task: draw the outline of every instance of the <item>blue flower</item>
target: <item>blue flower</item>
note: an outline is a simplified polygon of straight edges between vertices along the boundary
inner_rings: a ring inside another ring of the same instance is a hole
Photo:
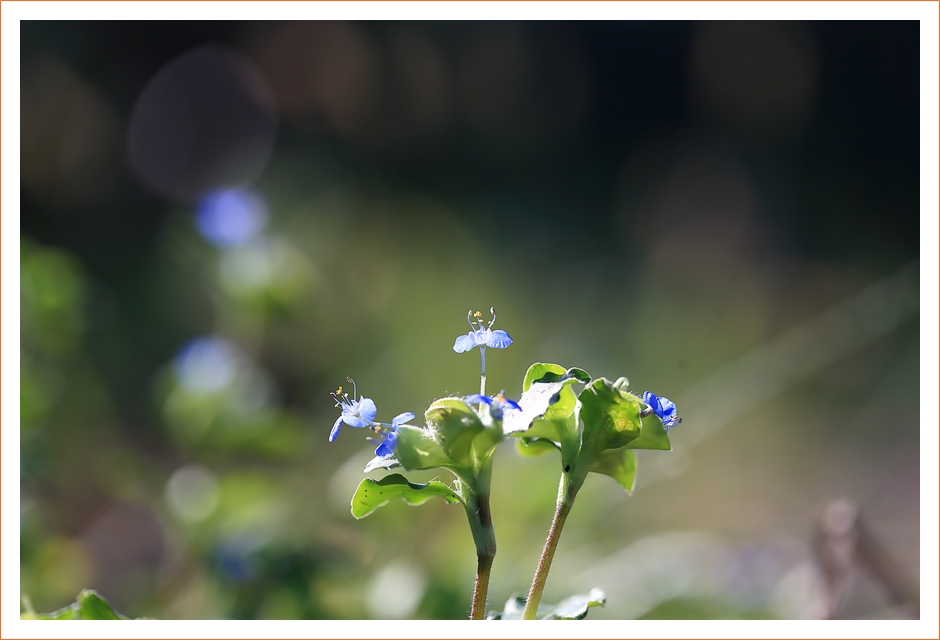
[[[336,406],[342,409],[342,413],[337,419],[334,424],[329,437],[329,442],[333,442],[338,435],[341,423],[357,428],[362,428],[376,424],[374,420],[377,410],[375,403],[371,399],[360,396],[359,401],[355,401],[356,391],[355,382],[350,378],[346,379],[354,384],[354,390],[353,399],[348,398],[348,394],[342,392],[342,387],[330,394],[336,402]]]
[[[454,352],[461,353],[469,351],[476,347],[506,348],[514,342],[508,333],[502,330],[491,330],[496,319],[495,310],[491,308],[492,319],[485,327],[482,320],[482,314],[478,311],[474,313],[468,312],[468,322],[473,330],[466,335],[458,336],[453,346]],[[475,318],[476,324],[471,318]]]
[[[664,427],[668,429],[682,422],[682,419],[676,416],[677,411],[676,404],[664,397],[660,397],[649,391],[645,391],[643,395],[643,401],[648,405],[650,409],[662,422]]]
[[[500,392],[497,396],[490,397],[479,394],[474,394],[468,397],[464,400],[469,404],[475,404],[484,403],[489,406],[490,415],[496,420],[501,420],[506,409],[521,410],[521,407],[514,401],[505,397],[504,392]]]
[[[393,454],[397,438],[397,430],[399,426],[413,419],[416,415],[410,412],[406,412],[398,415],[392,421],[390,428],[382,426],[378,427],[372,427],[378,432],[384,432],[385,436],[383,440],[375,450],[376,455],[382,457],[388,456]]]

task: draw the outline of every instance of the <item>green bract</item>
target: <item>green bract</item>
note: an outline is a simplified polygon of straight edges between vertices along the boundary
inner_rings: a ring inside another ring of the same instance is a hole
[[[437,400],[425,411],[426,427],[400,426],[397,430],[397,439],[394,456],[376,457],[366,465],[366,472],[380,468],[389,469],[400,466],[409,471],[439,468],[448,468],[465,480],[469,479],[492,454],[496,445],[503,439],[503,430],[487,413],[482,420],[476,411],[461,398],[452,397]]]
[[[612,382],[605,378],[592,379],[583,369],[566,369],[556,364],[536,363],[529,368],[523,382],[523,394],[519,402],[523,410],[507,416],[504,422],[504,434],[519,437],[517,448],[522,455],[538,455],[552,449],[560,450],[564,472],[570,475],[573,484],[580,485],[587,473],[592,472],[611,476],[629,492],[634,489],[637,467],[634,449],[670,450],[671,446],[663,422],[653,414],[641,417],[646,405],[640,397],[626,390],[626,378]],[[588,383],[577,396],[570,386],[575,383]]]
[[[589,373],[577,368],[567,369],[555,364],[535,363],[528,369],[523,382],[523,394],[519,401],[522,411],[509,413],[504,419],[503,430],[507,436],[524,436],[520,450],[527,455],[537,455],[552,447],[561,449],[563,459],[576,453],[580,436],[577,427],[577,413],[578,399],[571,387],[575,383],[586,383],[590,381]]]

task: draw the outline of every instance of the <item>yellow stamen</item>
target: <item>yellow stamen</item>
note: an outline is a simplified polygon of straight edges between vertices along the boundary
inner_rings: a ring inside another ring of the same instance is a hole
[[[482,317],[482,313],[480,311],[476,311],[473,315],[474,315],[474,317],[478,318]]]

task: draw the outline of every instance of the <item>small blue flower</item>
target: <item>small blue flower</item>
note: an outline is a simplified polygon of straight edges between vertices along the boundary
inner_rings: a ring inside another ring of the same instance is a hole
[[[399,426],[413,419],[416,415],[410,412],[406,412],[398,415],[392,421],[390,428],[383,426],[372,428],[378,432],[384,432],[385,436],[383,440],[375,450],[376,455],[382,457],[388,456],[393,454],[397,438],[397,430]]]
[[[469,404],[475,404],[484,403],[489,406],[490,415],[496,420],[501,420],[506,409],[521,410],[521,407],[514,401],[505,397],[504,392],[499,392],[501,393],[491,398],[480,394],[474,394],[468,397],[464,400]]]
[[[360,396],[359,401],[355,401],[356,391],[355,382],[350,378],[346,379],[354,384],[354,390],[353,399],[348,398],[348,394],[342,392],[342,387],[330,394],[336,402],[336,406],[342,408],[342,413],[337,419],[334,424],[329,437],[329,442],[333,442],[338,435],[341,423],[357,428],[361,428],[374,425],[374,420],[377,410],[375,403],[371,399]]]
[[[664,427],[668,429],[682,422],[682,418],[677,418],[677,409],[675,404],[671,401],[664,397],[660,397],[649,391],[645,391],[643,395],[643,401],[648,405],[650,409],[662,422]]]
[[[397,429],[386,433],[384,438],[375,451],[376,456],[385,457],[393,454],[395,445],[397,440]]]
[[[466,335],[458,336],[453,346],[454,352],[461,353],[469,351],[476,347],[507,348],[513,341],[508,333],[502,330],[491,330],[496,318],[495,310],[491,308],[492,319],[485,327],[482,320],[482,314],[478,311],[474,313],[468,311],[468,322],[473,330]],[[476,324],[471,318],[475,318]]]

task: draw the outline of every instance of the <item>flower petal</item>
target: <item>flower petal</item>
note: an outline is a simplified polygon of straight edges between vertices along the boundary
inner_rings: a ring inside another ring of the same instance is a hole
[[[474,394],[465,398],[465,402],[469,404],[473,404],[484,403],[491,406],[493,401],[490,397],[479,394]]]
[[[396,426],[406,423],[411,420],[415,418],[415,414],[410,412],[406,412],[399,415],[392,419],[392,424]]]
[[[477,345],[474,339],[474,334],[460,335],[454,343],[453,350],[458,353],[466,352],[477,346]]]
[[[373,422],[377,411],[376,405],[371,399],[360,397],[360,409],[359,414],[362,419],[368,423]]]
[[[343,418],[342,414],[335,422],[330,433],[329,438],[329,442],[333,442],[337,438]]]
[[[664,415],[670,416],[675,416],[677,409],[675,403],[664,397],[661,397],[660,400]]]
[[[354,415],[348,414],[343,414],[340,418],[344,423],[352,427],[359,428],[368,427],[370,423],[363,420],[359,417]]]
[[[664,397],[660,398],[660,402],[663,408],[663,423],[666,428],[669,428],[681,422],[681,418],[677,418],[677,409],[675,403]]]
[[[397,434],[395,431],[388,433],[383,441],[375,450],[375,455],[383,457],[393,454],[397,438]]]
[[[649,391],[645,391],[643,397],[643,401],[650,406],[654,414],[662,420],[664,415],[662,405],[660,399],[656,394]]]
[[[507,398],[503,402],[503,408],[511,408],[515,410],[522,410],[519,404],[512,400]]]
[[[513,341],[507,332],[500,330],[493,330],[485,345],[492,348],[504,348],[509,346]]]

